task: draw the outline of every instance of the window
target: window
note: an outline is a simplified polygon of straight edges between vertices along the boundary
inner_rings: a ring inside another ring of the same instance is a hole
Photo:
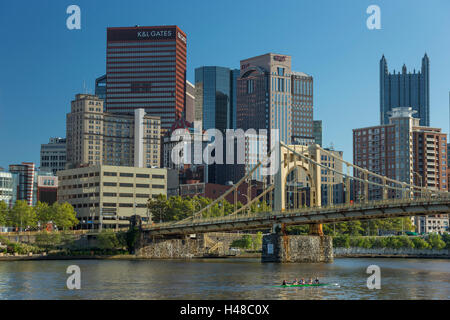
[[[248,81],[247,79],[247,94],[253,93],[254,91],[254,81],[253,79],[249,79]]]
[[[152,185],[152,188],[159,189],[164,189],[165,186],[163,185],[154,185],[156,184]]]
[[[103,186],[117,186],[117,183],[111,182],[105,182],[104,181]]]
[[[123,177],[132,177],[135,175],[132,173],[120,173],[120,176]]]
[[[120,193],[119,196],[122,197],[133,197],[133,194],[131,193]]]
[[[119,207],[133,207],[133,204],[131,203],[121,203],[120,202]]]
[[[279,76],[284,76],[284,68],[278,67],[277,68],[277,72]]]
[[[163,175],[152,175],[152,178],[155,179],[163,179],[166,177]]]
[[[120,185],[119,183],[120,187],[133,187],[133,184],[131,183],[120,183]]]
[[[115,193],[105,193],[107,192],[103,193],[103,196],[106,197],[115,197],[118,195]]]
[[[116,203],[103,203],[103,207],[116,207]]]
[[[115,172],[104,172],[104,176],[117,176],[117,173]]]
[[[136,184],[136,188],[149,188],[150,187],[149,184]]]
[[[136,174],[136,178],[148,178],[151,176],[148,174]]]

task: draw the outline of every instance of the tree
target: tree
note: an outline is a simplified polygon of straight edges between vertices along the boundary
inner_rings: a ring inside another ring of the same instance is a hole
[[[124,246],[117,234],[111,230],[105,230],[100,233],[97,237],[98,245],[99,248],[104,250],[109,249],[118,249]]]
[[[263,235],[261,231],[257,232],[256,237],[255,237],[253,242],[253,246],[255,250],[260,250],[262,247],[262,241]]]
[[[41,227],[53,220],[53,216],[54,210],[46,203],[41,202],[37,202],[36,206],[34,208],[36,214],[37,220],[40,223]]]
[[[76,213],[72,205],[66,202],[62,203],[55,202],[51,207],[52,214],[51,212],[52,221],[60,228],[64,230],[70,228],[74,226],[79,222],[76,217]]]
[[[442,249],[446,247],[446,243],[442,240],[440,235],[438,234],[434,234],[434,233],[429,235],[427,240],[430,245],[433,249],[438,249],[438,250]]]
[[[35,227],[37,223],[37,219],[36,214],[33,208],[29,206],[25,200],[17,200],[12,209],[8,211],[8,215],[6,221],[8,225],[21,229],[29,227]]]
[[[361,221],[357,220],[356,221],[352,221],[348,222],[348,226],[349,234],[353,236],[357,236],[362,234],[364,230],[361,225]]]
[[[156,199],[150,198],[147,203],[147,208],[149,209],[152,214],[152,220],[162,222],[166,220],[168,220],[169,208],[169,204],[165,195],[161,194],[159,194]]]
[[[418,237],[414,237],[413,239],[412,237],[412,241],[414,245],[414,248],[419,249],[430,249],[431,247],[429,243],[422,238]]]
[[[0,201],[0,226],[2,226],[6,225],[6,219],[8,215],[8,207],[5,201]]]

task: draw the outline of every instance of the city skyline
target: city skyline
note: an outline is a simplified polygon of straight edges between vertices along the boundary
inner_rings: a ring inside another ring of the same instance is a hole
[[[382,30],[369,30],[366,26],[366,7],[372,3],[364,1],[355,5],[347,1],[320,7],[314,4],[289,2],[278,11],[269,13],[269,22],[254,20],[254,24],[246,30],[235,26],[232,19],[214,25],[214,13],[207,16],[202,24],[191,22],[192,16],[199,17],[214,10],[234,12],[234,5],[202,3],[196,10],[180,2],[176,4],[179,10],[164,14],[142,10],[148,3],[136,1],[136,5],[116,10],[118,1],[102,7],[102,2],[91,3],[80,0],[82,19],[81,30],[68,30],[65,26],[67,4],[41,5],[0,4],[1,12],[23,12],[23,21],[12,21],[9,16],[1,20],[9,28],[16,28],[16,33],[2,35],[9,49],[0,54],[1,61],[8,61],[2,68],[3,76],[0,80],[0,133],[5,137],[0,158],[0,167],[7,168],[11,163],[32,162],[39,166],[39,147],[51,137],[65,137],[65,114],[69,112],[71,99],[76,93],[94,92],[94,80],[105,73],[106,28],[138,25],[178,25],[187,34],[187,80],[194,84],[194,71],[197,67],[215,65],[238,68],[240,60],[270,52],[285,54],[293,57],[292,69],[302,71],[314,77],[315,84],[314,105],[314,120],[323,120],[323,144],[326,148],[332,142],[336,149],[344,151],[344,159],[352,160],[352,128],[377,125],[379,116],[379,60],[383,53],[388,59],[392,68],[406,64],[409,70],[420,67],[416,59],[426,52],[430,60],[430,125],[448,133],[448,93],[450,89],[450,64],[445,53],[450,49],[445,37],[450,25],[441,10],[433,10],[437,4],[424,4],[414,1],[391,3],[379,1],[382,17]],[[239,10],[254,8],[255,2],[250,1],[240,4]],[[25,41],[16,34],[27,34],[32,26],[34,36]],[[415,41],[402,41],[409,33],[416,33]],[[100,8],[106,13],[99,18],[91,14]],[[161,10],[175,5],[162,4]],[[335,31],[330,33],[330,25],[336,25]],[[297,17],[295,21],[289,20],[290,16]],[[293,30],[286,29],[293,25]]]

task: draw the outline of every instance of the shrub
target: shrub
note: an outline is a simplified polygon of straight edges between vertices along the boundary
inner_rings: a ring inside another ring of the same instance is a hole
[[[450,249],[450,233],[444,233],[441,237],[444,242],[446,243],[446,247],[444,248],[449,249]]]
[[[419,249],[430,249],[431,247],[429,243],[422,238],[418,237],[414,237],[413,239],[412,237],[412,241],[414,245],[414,248]]]
[[[446,247],[446,243],[442,240],[440,235],[438,234],[430,234],[427,240],[430,245],[433,249],[438,249],[438,250],[442,249]]]
[[[333,245],[334,247],[349,248],[350,246],[350,239],[349,235],[341,235],[333,238]]]

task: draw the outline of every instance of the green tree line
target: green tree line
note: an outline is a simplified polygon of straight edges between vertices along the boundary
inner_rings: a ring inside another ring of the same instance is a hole
[[[60,203],[56,202],[51,205],[39,201],[34,207],[28,205],[25,200],[17,200],[12,208],[9,208],[4,201],[0,201],[0,226],[13,227],[20,230],[29,229],[37,229],[38,226],[43,227],[48,223],[53,222],[59,229],[66,230],[73,227],[78,224],[78,220],[76,218],[76,213],[73,207],[68,202]]]
[[[149,199],[147,205],[149,212],[152,216],[152,221],[157,222],[179,221],[189,217],[212,203],[214,200],[204,197],[199,196],[189,197],[173,196],[168,198],[164,195],[161,194],[154,198]],[[234,205],[225,200],[220,203],[216,203],[210,210],[203,213],[203,217],[216,217],[224,215],[228,215],[234,212]],[[250,205],[250,212],[258,212],[269,211],[272,209],[263,200]],[[243,207],[243,203],[239,202],[237,204],[237,210]]]
[[[360,236],[371,236],[378,235],[378,231],[391,231],[395,232],[408,231],[414,231],[414,227],[410,218],[406,217],[402,217],[400,218],[395,218],[379,219],[363,221],[358,221],[360,220],[343,222],[332,224],[334,223],[323,224],[323,231],[325,235],[337,236],[341,235]],[[286,231],[289,234],[308,234],[309,230],[309,225],[303,225],[299,226],[288,227]]]
[[[252,237],[251,235],[243,235],[241,239],[237,239],[232,242],[230,246],[230,248],[240,248],[250,250],[261,250],[262,242],[262,232],[257,232],[256,236]]]
[[[361,236],[352,237],[348,235],[340,235],[333,238],[333,247],[346,248],[354,247],[371,249],[372,248],[387,248],[398,249],[402,248],[417,249],[450,249],[450,234],[447,233],[442,235],[436,234],[430,234],[423,237],[413,236],[415,237],[401,236],[373,237]]]

